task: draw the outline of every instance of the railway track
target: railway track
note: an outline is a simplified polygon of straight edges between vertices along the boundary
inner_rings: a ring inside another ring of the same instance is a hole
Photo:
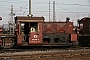
[[[9,56],[5,55],[7,56],[3,55],[0,55],[0,60],[2,59],[5,60],[18,60],[16,59],[21,60],[57,60],[55,59],[60,60],[78,60],[82,59],[80,60],[84,59],[82,60],[87,59],[87,60],[90,59],[90,53],[86,52],[81,52],[83,53],[74,53],[76,54],[72,53],[68,53],[58,54],[55,53],[51,54],[31,54],[23,55],[25,54],[21,55],[7,55]]]
[[[23,50],[19,49],[7,49],[3,50],[3,51],[0,55],[0,60],[90,60],[90,49],[87,47],[83,47],[85,48],[75,49],[74,48],[68,49],[47,49],[45,50],[41,49],[43,50],[39,49],[38,50],[32,49]]]
[[[75,51],[79,52],[82,51],[89,51],[90,49],[90,47],[83,47],[75,48],[77,47],[64,48],[57,48],[59,47],[55,48],[41,48],[43,47],[37,48],[39,47],[35,48],[26,48],[22,47],[24,48],[19,48],[13,49],[15,48],[10,48],[0,49],[0,53],[5,53],[5,52],[9,53],[7,52],[15,53],[13,52],[18,52],[31,51],[51,51],[49,52],[54,51],[59,51],[60,50],[62,52]]]
[[[71,52],[87,52],[85,51],[89,52],[90,51],[90,47],[86,47],[74,48],[70,47],[72,48],[39,48],[27,49],[22,48],[24,49],[11,49],[5,48],[7,49],[1,49],[0,51],[1,55],[3,53],[16,53],[20,52],[18,53],[23,52],[28,52],[28,51],[32,53],[34,53],[32,52],[38,53],[36,52],[41,53],[39,52],[44,53],[59,53],[57,52],[61,53],[66,52],[66,53]]]

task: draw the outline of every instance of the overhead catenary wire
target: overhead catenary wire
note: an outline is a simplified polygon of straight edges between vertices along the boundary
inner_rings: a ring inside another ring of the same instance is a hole
[[[71,13],[72,11],[69,10],[64,8],[57,4],[55,5],[57,5],[64,10],[65,10]]]
[[[82,4],[82,3],[65,3],[65,1],[64,2],[58,2],[56,1],[55,5],[56,5],[56,9],[55,10],[57,11],[55,13],[60,15],[60,14],[64,14],[65,15],[65,14],[77,14],[78,13],[78,14],[87,14],[88,15],[90,12],[89,11],[86,11],[87,9],[86,8],[88,8],[89,9],[90,4]],[[20,14],[20,15],[25,15],[28,14],[29,11],[28,9],[30,9],[28,7],[29,6],[28,0],[27,1],[26,0],[14,0],[13,2],[12,0],[8,0],[8,1],[7,0],[0,0],[0,6],[2,9],[1,10],[4,10],[1,12],[1,16],[3,14],[6,12],[6,9],[7,9],[7,11],[11,9],[9,7],[11,6],[9,5],[12,2],[12,4],[16,4],[16,5],[14,5],[13,9],[14,8],[14,12],[16,12],[17,15]],[[34,0],[32,0],[32,5],[33,7],[32,8],[33,10],[32,10],[32,13],[34,13],[34,15],[43,15],[46,16],[46,15],[43,14],[47,14],[47,16],[49,16],[49,14],[48,13],[49,11],[48,11],[49,9],[48,9],[48,4],[50,3],[47,1],[47,2],[44,2],[44,1],[34,1]],[[52,5],[53,5],[53,2],[50,2],[51,7],[50,7],[50,14],[52,14],[53,11]],[[79,10],[82,7],[82,9],[83,11],[76,11],[76,10],[73,10],[76,9]],[[70,8],[73,6],[73,7],[76,7],[74,9],[71,10]],[[90,0],[88,0],[88,2],[87,3],[89,3]],[[9,3],[8,5],[4,5],[6,4]],[[67,7],[70,7],[70,8],[67,8]],[[79,9],[77,9],[77,6]],[[64,8],[63,6],[65,6]],[[2,13],[3,11],[4,13]],[[57,16],[56,19],[57,19]],[[44,7],[44,6],[46,6]],[[23,7],[21,8],[21,7]],[[24,13],[24,12],[26,12]],[[48,18],[49,19],[49,17]],[[16,3],[17,3],[17,4]],[[19,4],[19,5],[18,5]],[[80,7],[80,8],[79,8]],[[38,10],[37,9],[38,9]],[[84,9],[84,10],[83,9]],[[5,15],[6,16],[6,15]],[[52,16],[52,15],[51,15]],[[84,15],[85,16],[85,15]],[[52,17],[51,17],[52,18]]]

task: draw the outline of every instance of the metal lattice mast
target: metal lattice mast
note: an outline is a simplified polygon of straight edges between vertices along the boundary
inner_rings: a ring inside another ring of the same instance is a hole
[[[10,30],[10,34],[13,33],[14,33],[14,24],[13,17],[15,14],[13,12],[13,5],[11,5],[11,13],[9,14],[10,16],[10,20],[9,24]]]
[[[50,20],[50,0],[49,1],[49,22]]]
[[[53,1],[53,23],[55,20],[55,1]]]

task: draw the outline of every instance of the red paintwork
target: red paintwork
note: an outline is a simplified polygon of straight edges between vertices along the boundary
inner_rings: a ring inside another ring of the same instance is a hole
[[[54,23],[50,22],[44,22],[43,25],[43,33],[55,33],[56,31],[55,27],[56,27]]]
[[[0,29],[0,33],[4,32],[3,31],[1,26]]]
[[[78,39],[77,38],[77,34],[71,34],[71,41],[77,41]]]
[[[3,32],[2,27],[1,25],[0,27],[0,33],[2,33]]]
[[[60,33],[63,32],[61,33],[65,32],[66,28],[66,22],[63,22],[59,23],[58,21],[57,25],[56,30],[57,28],[57,33]]]
[[[17,45],[21,45],[22,43],[22,39],[20,34],[20,30],[21,26],[20,27],[20,23],[19,21],[17,27],[19,28],[16,30],[17,38]]]
[[[0,33],[4,32],[2,31],[4,30],[0,29]]]
[[[22,43],[22,39],[20,35],[18,35],[17,41],[17,45],[21,45]]]
[[[40,31],[36,32],[30,32],[29,44],[42,44],[42,23],[38,23],[38,30]]]
[[[43,33],[65,33],[72,34],[73,32],[73,22],[52,22],[54,23],[50,22],[47,22],[43,23]]]

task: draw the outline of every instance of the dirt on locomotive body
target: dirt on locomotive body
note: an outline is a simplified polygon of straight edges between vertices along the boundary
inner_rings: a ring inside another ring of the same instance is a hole
[[[15,19],[15,26],[14,33],[3,33],[4,29],[3,31],[3,28],[0,28],[0,43],[1,47],[7,48],[21,46],[90,46],[90,33],[89,35],[90,31],[90,24],[89,22],[90,18],[85,18],[87,17],[80,19],[82,20],[78,20],[78,25],[76,29],[73,24],[74,23],[68,20],[70,19],[66,19],[66,21],[64,22],[59,21],[57,22],[53,21],[55,22],[45,22],[45,18],[44,17],[40,17],[26,16],[16,16]],[[73,29],[75,28],[75,30]]]

